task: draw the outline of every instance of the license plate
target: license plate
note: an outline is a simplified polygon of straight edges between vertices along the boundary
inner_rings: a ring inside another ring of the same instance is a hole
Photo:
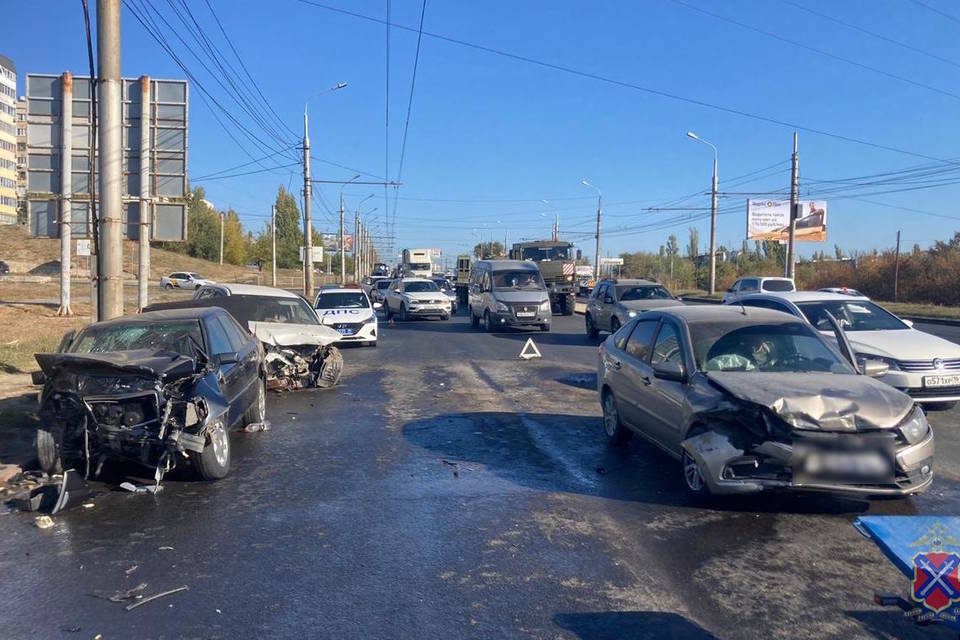
[[[338,330],[341,335],[353,335],[354,331],[353,329],[347,328],[340,328]]]
[[[960,374],[956,374],[952,375],[945,375],[923,376],[923,386],[926,388],[949,387],[960,386]]]
[[[515,314],[519,318],[532,317],[536,315],[536,313],[534,312],[519,311]]]

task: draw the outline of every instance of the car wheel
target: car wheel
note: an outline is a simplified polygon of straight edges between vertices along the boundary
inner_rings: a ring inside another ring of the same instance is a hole
[[[264,378],[258,378],[257,383],[257,390],[255,400],[248,409],[245,415],[245,424],[248,425],[262,423],[266,420],[266,382]]]
[[[957,401],[948,401],[950,402],[945,402],[923,403],[922,406],[924,410],[931,411],[948,411],[953,409],[958,405]]]
[[[218,420],[207,432],[207,442],[202,452],[195,458],[196,470],[200,478],[204,480],[216,480],[224,478],[229,472],[231,460],[231,451],[229,434],[222,420]]]
[[[594,340],[599,337],[599,332],[591,315],[589,313],[585,315],[585,323],[586,333],[589,339]]]
[[[324,358],[318,375],[316,381],[317,388],[329,388],[336,385],[339,381],[342,373],[343,365],[343,359],[340,350],[335,347],[329,347],[327,354]]]
[[[444,321],[449,321],[451,316],[448,314],[446,314],[441,316],[441,320]]]
[[[400,307],[399,318],[400,322],[404,322],[408,320],[407,311],[405,304],[402,303]]]
[[[46,474],[58,474],[64,472],[59,449],[55,436],[51,432],[43,429],[38,429],[36,433],[36,449],[40,467]]]
[[[475,315],[473,311],[472,307],[468,309],[471,319],[471,328],[478,329],[480,325],[480,320],[479,316]]]
[[[688,492],[694,496],[701,497],[708,495],[709,491],[698,463],[689,453],[686,449],[683,449],[682,458],[682,468],[684,483]]]
[[[619,329],[621,325],[619,320],[615,317],[612,317],[610,325],[610,330],[611,334],[616,333]]]
[[[365,343],[363,343],[367,346],[376,348],[378,344],[378,340],[372,340],[374,341],[369,341]]]
[[[163,285],[164,290],[165,289],[172,289],[174,288],[172,284],[168,282]]]
[[[484,311],[483,321],[484,329],[487,333],[491,333],[495,330],[490,317],[489,311]]]
[[[603,419],[604,429],[609,442],[614,445],[620,446],[624,445],[632,439],[633,432],[626,428],[620,419],[615,398],[612,392],[608,390],[603,394],[602,405]]]
[[[540,325],[540,331],[543,332],[550,332],[550,329],[551,325],[549,324],[544,324]]]
[[[562,315],[566,316],[570,316],[574,314],[575,308],[575,297],[573,294],[569,294],[564,296],[562,304]]]

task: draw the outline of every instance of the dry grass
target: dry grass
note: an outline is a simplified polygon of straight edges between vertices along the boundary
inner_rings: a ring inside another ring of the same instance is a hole
[[[0,341],[0,374],[12,374],[29,372],[38,368],[34,357],[35,353],[55,351],[63,335],[70,330],[80,328],[88,322],[89,305],[75,305],[74,313],[83,314],[70,317],[57,317],[55,308],[39,305],[5,304],[0,307],[0,324],[3,328],[3,337]]]

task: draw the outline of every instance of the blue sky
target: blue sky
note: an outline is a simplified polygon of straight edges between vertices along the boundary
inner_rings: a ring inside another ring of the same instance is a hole
[[[425,36],[422,42],[396,217],[397,247],[441,247],[448,256],[465,251],[481,238],[547,238],[556,212],[562,233],[592,255],[596,194],[579,183],[586,177],[604,194],[604,255],[639,249],[656,250],[672,232],[685,244],[689,225],[698,227],[704,240],[710,227],[704,211],[645,211],[702,191],[671,206],[708,208],[712,150],[684,137],[690,128],[719,147],[720,191],[773,193],[787,191],[793,129],[539,66]],[[741,0],[720,3],[701,0],[467,2],[427,0],[424,31],[644,87],[940,159],[960,156],[960,131],[954,126],[960,101],[960,23],[910,0]],[[295,1],[210,0],[225,29],[266,98],[287,127],[300,135],[304,100],[316,92],[345,80],[348,88],[310,100],[312,156],[383,177],[385,169],[385,26]],[[898,228],[905,244],[926,246],[960,229],[959,184],[863,197],[883,205],[830,195],[828,243],[801,245],[801,254],[834,246],[862,250],[892,246]],[[61,0],[6,1],[8,24],[32,24],[43,28],[6,29],[1,51],[15,61],[19,72],[87,74],[80,3]],[[936,161],[800,131],[801,192],[812,197],[835,184],[818,182],[899,170]],[[262,228],[279,184],[299,190],[302,179],[296,166],[223,180],[197,180],[217,207],[237,209],[248,228]],[[197,178],[267,155],[247,140],[246,152],[230,139],[192,86],[190,118],[190,173]],[[393,28],[390,35],[389,152],[386,177],[396,180],[417,37],[416,33]],[[123,75],[182,78],[183,74],[124,6],[122,27]],[[383,187],[352,186],[344,190],[348,211],[372,193],[364,205],[376,233],[382,233],[386,210],[394,211],[393,191],[385,203]],[[745,194],[722,198],[717,240],[739,248],[745,229]],[[181,57],[211,93],[273,147],[297,144],[289,130],[283,143],[258,130],[167,30]],[[751,31],[685,6],[691,5],[900,78],[894,78]],[[227,55],[231,55],[204,0],[186,0],[201,26]],[[384,19],[384,0],[324,0],[324,4]],[[392,22],[417,28],[420,0],[392,0]],[[313,177],[345,181],[355,172],[313,160]],[[334,217],[315,203],[314,224],[322,231],[334,231]],[[923,0],[925,4],[960,19],[960,8],[947,0]],[[836,19],[923,51],[918,53],[837,23]],[[896,183],[857,191],[860,195],[912,186]],[[322,199],[334,208],[338,188],[325,186]],[[169,4],[155,0],[156,8],[178,27]],[[731,179],[768,167],[748,183]],[[277,155],[271,165],[294,162]]]

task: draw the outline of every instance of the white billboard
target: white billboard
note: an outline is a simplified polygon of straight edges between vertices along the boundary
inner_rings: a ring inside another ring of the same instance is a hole
[[[790,200],[747,200],[747,238],[753,240],[787,241],[789,235],[790,213]],[[796,224],[795,239],[799,241],[826,242],[827,201],[799,200],[800,209]]]

